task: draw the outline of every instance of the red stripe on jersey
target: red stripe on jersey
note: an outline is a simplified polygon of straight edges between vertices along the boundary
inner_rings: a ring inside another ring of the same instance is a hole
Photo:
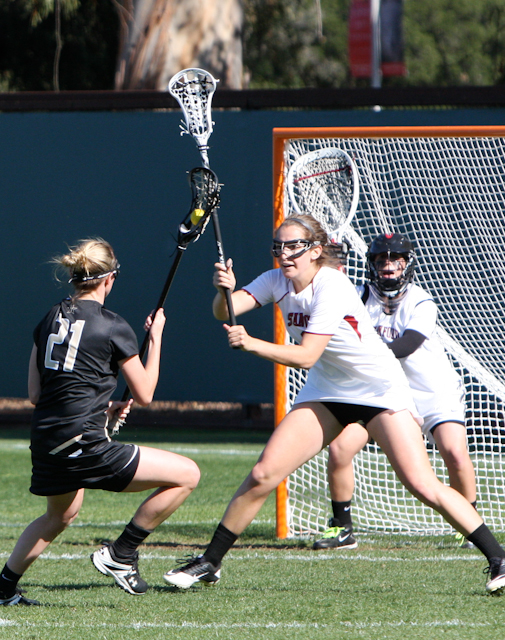
[[[258,300],[246,289],[244,288],[240,289],[244,291],[253,298],[258,306],[261,307],[263,306],[258,302]]]
[[[352,316],[345,316],[343,321],[347,321],[355,331],[361,341],[361,335],[358,329],[358,321]]]

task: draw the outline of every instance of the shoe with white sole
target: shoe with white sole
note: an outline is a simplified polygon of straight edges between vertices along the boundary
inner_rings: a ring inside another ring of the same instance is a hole
[[[90,555],[92,562],[96,569],[105,575],[113,577],[117,584],[127,592],[133,595],[142,595],[148,590],[148,585],[141,577],[138,570],[138,551],[131,561],[117,560],[112,556],[110,546],[107,545]]]
[[[177,561],[180,563],[186,563],[182,567],[168,571],[163,577],[166,582],[179,588],[186,589],[199,582],[207,586],[215,585],[220,580],[221,574],[221,565],[215,566],[206,560],[202,554],[196,557],[187,558]]]
[[[357,548],[358,544],[352,533],[352,527],[345,527],[335,526],[335,519],[331,518],[329,521],[329,528],[324,533],[321,539],[315,541],[313,545],[313,549],[348,549],[348,550]]]
[[[489,574],[489,578],[486,585],[487,591],[493,595],[502,595],[505,589],[505,558],[499,557],[490,558],[489,565],[483,572]]]

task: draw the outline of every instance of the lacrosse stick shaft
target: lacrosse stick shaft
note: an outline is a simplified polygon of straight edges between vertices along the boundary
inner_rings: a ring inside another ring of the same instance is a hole
[[[161,294],[157,304],[152,314],[153,318],[158,310],[163,307],[174,278],[176,272],[184,252],[184,248],[178,247],[177,253],[166,280]],[[139,357],[142,361],[149,344],[149,333],[147,331],[139,351]],[[130,391],[128,386],[126,386],[121,398],[122,403],[128,401],[130,396]],[[115,423],[112,430],[114,434],[118,433],[120,427],[124,424],[124,420],[118,419]]]
[[[221,233],[218,215],[215,209],[212,214],[212,218],[218,255],[219,263],[226,267],[226,262],[224,253]],[[237,324],[232,302],[231,291],[225,287],[224,292],[226,299],[230,324],[232,326]]]
[[[184,252],[184,248],[178,247],[178,250],[166,280],[161,294],[155,309],[152,314],[153,319],[158,310],[163,307],[181,259]],[[142,361],[149,344],[149,333],[147,331],[139,351],[139,357]],[[115,436],[124,424],[126,420],[118,418],[112,426],[112,432]],[[130,391],[128,386],[126,386],[121,398],[121,402],[125,402],[129,400],[130,396]]]
[[[153,319],[158,310],[163,307],[164,304],[173,281],[184,251],[184,249],[178,248],[178,250],[166,280],[161,294],[157,304],[152,313]],[[147,331],[139,351],[139,357],[142,361],[146,353],[149,343],[149,333]],[[127,385],[120,400],[124,402],[129,399],[130,393],[128,386]]]

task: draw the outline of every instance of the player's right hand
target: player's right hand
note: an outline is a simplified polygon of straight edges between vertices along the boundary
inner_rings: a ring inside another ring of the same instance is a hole
[[[226,266],[216,262],[214,266],[215,269],[213,279],[213,285],[219,290],[228,289],[232,292],[234,291],[236,284],[236,279],[232,268],[234,263],[230,257],[226,262]]]
[[[240,349],[248,352],[252,339],[247,332],[244,326],[240,325],[235,325],[231,326],[225,323],[223,326],[227,332],[228,336],[229,346],[235,349]]]
[[[161,338],[165,324],[166,320],[163,307],[156,312],[156,313],[153,319],[153,312],[148,316],[145,322],[144,328],[146,331],[150,331],[152,338],[160,337]]]
[[[133,403],[133,399],[130,399],[126,401],[109,401],[109,405],[106,411],[109,423],[111,423],[117,420],[125,421],[131,409]]]

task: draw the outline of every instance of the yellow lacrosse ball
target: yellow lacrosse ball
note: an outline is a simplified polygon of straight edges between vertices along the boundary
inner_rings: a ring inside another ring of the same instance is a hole
[[[195,226],[199,224],[201,220],[202,217],[204,216],[205,212],[203,209],[194,209],[190,216],[191,222]]]

